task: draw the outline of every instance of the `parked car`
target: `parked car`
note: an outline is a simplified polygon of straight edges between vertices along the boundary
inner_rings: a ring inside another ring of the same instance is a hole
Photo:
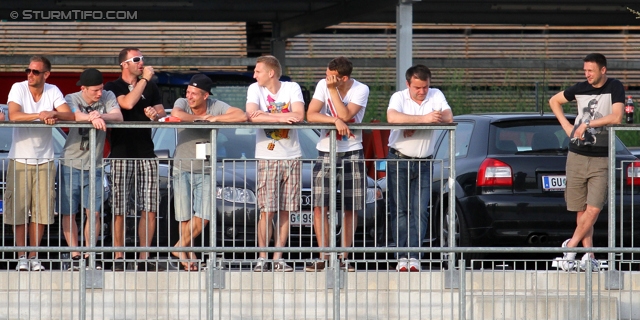
[[[220,129],[218,133],[217,156],[217,227],[216,231],[217,239],[216,245],[230,247],[236,246],[256,247],[256,225],[260,215],[256,211],[256,162],[254,158],[255,142],[255,129],[237,128],[239,129]],[[316,240],[311,228],[313,220],[311,196],[312,170],[314,161],[317,157],[316,143],[319,138],[318,131],[310,129],[299,129],[299,136],[303,157],[302,173],[301,211],[291,214],[289,246],[311,246]],[[385,235],[386,219],[386,209],[381,190],[373,179],[367,177],[366,208],[358,212],[359,226],[356,232],[354,246],[373,246],[378,245],[383,240],[376,237]],[[165,239],[159,239],[161,244],[173,245],[177,240],[178,224],[174,219],[173,192],[170,187],[168,192],[161,191],[162,197],[158,216],[163,217],[158,228],[159,238],[164,234],[169,236]],[[166,154],[173,158],[177,139],[177,131],[171,128],[162,128],[153,130],[153,139],[158,154]],[[160,174],[161,183],[168,187],[171,183],[163,183],[164,179],[171,176],[171,162],[162,160]],[[200,239],[206,246],[210,243],[206,236]],[[338,213],[341,211],[339,195],[338,193]],[[341,222],[338,222],[338,235],[340,231]]]
[[[567,211],[564,198],[565,170],[569,139],[553,114],[543,115],[530,113],[504,114],[455,115],[454,120],[457,124],[455,153],[456,161],[455,196],[456,200],[456,246],[467,247],[509,247],[560,246],[563,241],[571,237],[576,226],[576,213]],[[629,245],[631,237],[640,238],[640,196],[639,179],[634,179],[635,189],[629,183],[627,167],[637,159],[629,151],[620,140],[616,138],[616,167],[624,166],[624,180],[617,173],[617,189],[616,203],[622,204],[624,215],[617,220],[619,243]],[[440,131],[435,141],[432,206],[438,209],[442,200],[444,217],[440,217],[440,210],[433,210],[434,215],[431,220],[431,243],[424,245],[447,246],[448,232],[453,229],[448,225],[448,190],[439,177],[448,178],[449,150],[449,131]],[[607,227],[608,211],[606,205],[595,224],[594,246],[607,246],[608,231]],[[482,258],[483,253],[465,254],[465,259]],[[572,123],[575,119],[575,115],[566,115]],[[387,181],[380,181],[383,187]]]

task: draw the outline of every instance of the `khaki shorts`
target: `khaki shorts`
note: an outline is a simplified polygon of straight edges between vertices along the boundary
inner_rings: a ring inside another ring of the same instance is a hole
[[[590,157],[577,154],[569,151],[566,166],[566,180],[565,200],[567,204],[567,210],[577,212],[586,210],[586,204],[597,208],[602,209],[606,202],[608,182],[608,158],[604,157]]]
[[[4,223],[12,225],[20,225],[32,222],[40,224],[52,224],[54,221],[54,207],[56,195],[55,188],[55,176],[56,172],[54,162],[52,161],[37,165],[29,165],[12,160],[10,160],[6,176],[6,187],[4,197]]]

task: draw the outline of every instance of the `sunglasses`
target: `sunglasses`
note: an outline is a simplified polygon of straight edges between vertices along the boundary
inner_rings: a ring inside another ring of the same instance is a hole
[[[143,56],[136,56],[134,57],[133,57],[122,62],[121,64],[123,64],[127,62],[131,62],[138,63],[141,61],[143,61]]]
[[[36,76],[40,76],[39,75],[44,73],[47,71],[38,71],[40,70],[26,68],[25,71],[27,75],[31,73]]]

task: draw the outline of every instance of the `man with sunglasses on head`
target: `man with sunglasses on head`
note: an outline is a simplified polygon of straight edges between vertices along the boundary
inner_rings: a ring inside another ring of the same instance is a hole
[[[141,213],[138,227],[139,243],[140,247],[149,247],[153,238],[156,226],[156,216],[158,200],[158,164],[155,154],[150,128],[121,128],[111,130],[111,146],[113,193],[112,210],[114,215],[113,226],[114,247],[124,247],[125,232],[124,225],[125,217],[128,211],[136,211],[140,209]],[[105,85],[104,89],[114,93],[120,106],[124,121],[156,121],[166,115],[162,105],[160,92],[156,84],[151,82],[154,72],[152,66],[144,66],[144,59],[139,49],[128,47],[120,51],[119,58],[121,69],[121,77]],[[139,257],[141,261],[137,262],[137,270],[143,270],[154,271],[158,269],[156,264],[146,260],[150,257],[148,252],[141,252]],[[114,252],[113,271],[123,271],[125,267],[123,252]],[[128,201],[130,192],[136,192],[134,208],[127,208]]]
[[[53,160],[54,154],[51,128],[23,127],[25,128],[13,128],[13,139],[8,157],[9,161],[4,199],[5,210],[3,216],[4,223],[14,226],[15,245],[22,247],[26,245],[27,233],[30,246],[35,247],[39,245],[45,230],[45,226],[54,223],[54,185],[56,170]],[[51,62],[44,56],[35,56],[30,59],[30,65],[26,70],[28,80],[13,84],[8,96],[8,115],[11,120],[20,122],[39,121],[49,124],[54,124],[59,120],[74,120],[74,116],[56,85],[47,84],[46,81],[50,74]],[[37,252],[19,252],[18,271],[41,271],[46,270],[37,259]]]
[[[94,200],[95,220],[95,229],[97,234],[101,229],[100,209],[102,202],[102,170],[103,152],[106,135],[106,126],[105,121],[122,121],[123,117],[115,95],[110,91],[103,90],[103,76],[99,70],[91,68],[82,72],[77,83],[82,91],[66,95],[65,99],[75,115],[75,121],[89,121],[97,131],[96,136],[96,161],[95,166],[96,172],[94,181],[90,181],[90,167],[89,128],[70,128],[63,151],[59,175],[59,210],[63,232],[68,245],[72,247],[78,247],[78,227],[76,221],[76,215],[81,208],[85,208],[87,217],[84,229],[85,246],[94,245],[90,241],[90,200]],[[71,254],[72,262],[69,270],[78,270],[81,259],[86,259],[86,267],[90,266],[88,252],[83,256],[77,251]],[[95,261],[95,269],[99,270],[103,267],[99,261]],[[95,185],[94,194],[89,193],[90,183]]]

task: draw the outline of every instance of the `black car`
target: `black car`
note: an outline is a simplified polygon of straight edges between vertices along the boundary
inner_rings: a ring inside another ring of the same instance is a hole
[[[236,129],[220,129],[218,133],[217,155],[218,159],[217,170],[217,214],[216,245],[232,247],[256,247],[256,225],[260,215],[256,211],[256,200],[255,188],[256,178],[254,153],[255,147],[255,129],[238,128]],[[303,155],[302,176],[301,210],[290,215],[290,233],[288,244],[293,247],[300,246],[307,247],[313,245],[315,237],[312,231],[312,204],[311,200],[312,168],[318,153],[315,146],[320,136],[316,130],[308,129],[299,129],[299,137]],[[358,212],[359,226],[356,232],[354,246],[377,246],[383,241],[377,238],[386,235],[386,209],[381,190],[373,179],[367,177],[366,208]],[[172,245],[177,241],[178,231],[178,223],[174,220],[173,195],[171,182],[171,159],[162,159],[160,164],[161,200],[159,214],[161,218],[158,228],[159,242],[161,246]],[[153,139],[157,154],[167,155],[173,157],[177,139],[177,130],[170,128],[162,128],[153,130]],[[208,237],[204,236],[197,240],[206,246],[210,244]],[[340,234],[340,222],[338,222],[337,234]],[[342,211],[338,203],[338,212]],[[301,256],[289,256],[293,259]],[[208,228],[203,234],[208,234]]]
[[[546,115],[523,113],[519,114],[484,114],[455,116],[453,121],[457,123],[455,153],[456,161],[455,197],[456,201],[456,246],[467,247],[507,247],[560,246],[563,241],[571,237],[576,226],[576,213],[567,211],[564,196],[565,170],[569,139],[553,114]],[[433,210],[429,240],[433,246],[448,246],[448,194],[447,183],[438,177],[448,177],[449,138],[447,131],[440,131],[436,141],[433,180],[433,208],[440,208],[441,200],[443,210]],[[640,236],[640,217],[632,216],[631,212],[640,212],[634,209],[634,204],[640,205],[640,187],[631,188],[626,168],[637,159],[616,137],[616,166],[623,169],[624,180],[618,171],[617,191],[616,203],[622,203],[624,216],[616,218],[619,226],[617,243],[631,244],[630,238]],[[594,246],[608,246],[607,211],[606,204],[595,225]],[[464,256],[468,259],[481,258],[484,254],[477,253]],[[575,116],[567,115],[569,121],[574,122]]]

